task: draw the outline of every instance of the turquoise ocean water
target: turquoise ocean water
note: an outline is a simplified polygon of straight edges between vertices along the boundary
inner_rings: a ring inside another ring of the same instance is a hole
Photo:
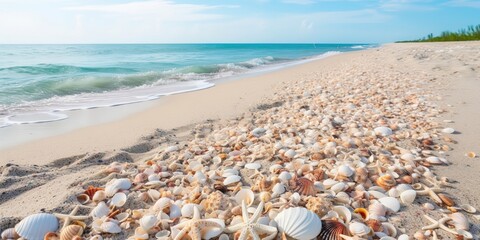
[[[282,67],[342,52],[351,51],[374,46],[372,45],[346,44],[137,44],[114,45],[104,44],[100,45],[0,45],[0,128],[15,124],[21,124],[60,120],[67,117],[64,111],[112,106],[150,100],[166,95],[197,90],[214,86],[216,80],[253,72]]]

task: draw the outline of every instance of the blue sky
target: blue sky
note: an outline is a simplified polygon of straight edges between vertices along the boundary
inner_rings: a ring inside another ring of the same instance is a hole
[[[466,26],[480,24],[480,0],[278,0],[226,0],[222,1],[176,0],[0,0],[0,43],[153,43],[228,42],[259,42],[380,43],[419,38],[431,33],[437,34],[444,30],[457,30]]]

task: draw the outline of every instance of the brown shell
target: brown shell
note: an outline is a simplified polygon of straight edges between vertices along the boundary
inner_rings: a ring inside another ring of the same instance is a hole
[[[45,234],[44,239],[45,240],[58,240],[60,239],[57,233],[53,232],[49,232]]]
[[[315,213],[320,217],[324,216],[333,206],[331,202],[321,197],[312,197],[308,199],[306,206],[306,208]]]
[[[455,205],[455,203],[453,199],[447,195],[440,193],[439,192],[438,197],[443,201],[441,202],[447,206],[451,207]]]
[[[134,181],[134,183],[141,183],[145,182],[148,178],[148,175],[145,173],[139,173],[135,176]]]
[[[377,180],[375,181],[377,185],[381,187],[386,190],[388,190],[397,184],[396,183],[395,179],[392,176],[387,174],[387,175],[382,176],[377,178]]]
[[[370,219],[366,221],[365,224],[369,227],[375,232],[381,232],[383,231],[383,227],[381,222],[379,220],[375,219]]]
[[[301,195],[313,196],[316,194],[316,190],[313,181],[303,177],[301,178],[297,178],[295,177],[290,180],[290,186],[293,191],[297,192]]]
[[[270,192],[275,184],[279,182],[279,180],[277,179],[267,180],[265,177],[258,181],[255,186],[252,187],[252,190],[255,191],[261,192],[265,191]]]
[[[104,188],[98,188],[91,185],[83,192],[88,195],[90,199],[93,199],[93,195],[96,194],[94,193],[100,190],[104,190]]]
[[[369,214],[367,209],[363,208],[357,208],[354,210],[355,211],[353,212],[359,214],[365,221],[368,218]]]
[[[367,169],[365,168],[356,168],[355,171],[355,176],[354,178],[355,182],[363,184],[368,180],[368,174],[369,174]]]
[[[348,235],[348,230],[346,226],[342,223],[338,221],[334,220],[322,220],[322,228],[320,233],[317,237],[318,240],[340,240],[343,238],[339,236],[341,235]]]
[[[70,240],[74,238],[76,236],[81,236],[83,232],[84,228],[82,226],[76,225],[69,225],[61,230],[60,236],[60,240]]]

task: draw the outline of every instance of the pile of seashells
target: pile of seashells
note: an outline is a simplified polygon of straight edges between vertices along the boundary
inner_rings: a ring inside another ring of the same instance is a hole
[[[296,92],[300,96],[287,98],[283,105],[252,113],[241,120],[235,120],[203,137],[197,137],[185,145],[166,146],[154,156],[134,164],[111,163],[104,172],[115,176],[105,186],[89,187],[77,197],[79,203],[70,214],[37,214],[26,217],[13,228],[2,232],[2,239],[134,239],[240,239],[324,239],[328,240],[351,239],[437,239],[437,231],[445,231],[451,238],[460,237],[468,239],[473,237],[469,230],[470,224],[466,215],[477,211],[471,205],[457,203],[442,190],[449,185],[448,179],[437,177],[429,167],[433,165],[447,165],[448,161],[440,153],[448,150],[449,129],[442,131],[439,124],[427,120],[440,112],[424,99],[398,90],[415,83],[407,81],[377,83],[369,78],[360,78],[350,85],[337,83],[327,84],[323,87],[317,87],[310,81],[298,82]],[[390,220],[404,208],[415,203],[418,197],[434,201],[423,205],[426,210],[441,209],[445,217],[437,220],[425,214],[425,219],[432,222],[410,237]],[[76,215],[79,209],[88,209],[89,215]]]

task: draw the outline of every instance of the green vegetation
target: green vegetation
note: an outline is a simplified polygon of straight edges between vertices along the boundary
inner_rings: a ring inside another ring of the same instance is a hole
[[[430,42],[451,41],[465,41],[480,40],[480,25],[476,25],[478,26],[470,26],[466,29],[462,29],[456,32],[452,32],[446,31],[442,32],[439,36],[433,36],[433,34],[430,34],[426,37],[417,40],[401,41],[397,41],[400,42]]]

